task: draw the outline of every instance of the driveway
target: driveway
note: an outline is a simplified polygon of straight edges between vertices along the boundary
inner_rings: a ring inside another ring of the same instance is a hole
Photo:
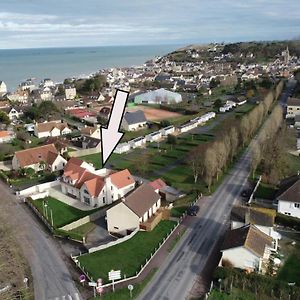
[[[117,239],[113,237],[108,233],[107,228],[105,217],[102,217],[93,222],[96,226],[96,228],[89,233],[88,234],[86,238],[86,242],[85,246],[89,249],[89,248],[97,246],[108,243],[108,242],[116,240]]]

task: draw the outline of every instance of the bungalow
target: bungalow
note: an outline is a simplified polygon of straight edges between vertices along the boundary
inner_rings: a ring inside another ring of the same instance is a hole
[[[161,129],[160,131],[163,137],[164,136],[169,136],[167,135],[171,134],[175,132],[175,127],[172,125]]]
[[[230,231],[226,234],[224,242],[221,248],[222,256],[220,261],[220,265],[225,265],[226,262],[232,263],[233,267],[242,269],[251,272],[256,271],[263,272],[262,264],[268,261],[271,253],[272,242],[272,238],[267,235],[253,225],[249,224],[244,226]]]
[[[0,131],[0,143],[7,143],[11,141],[11,140],[15,138],[15,136],[14,132],[6,131]]]
[[[101,134],[100,125],[97,125],[93,127],[89,126],[86,126],[84,127],[80,130],[82,135],[83,135],[98,139],[101,139]]]
[[[296,182],[281,194],[277,197],[278,202],[278,206],[277,210],[279,213],[294,217],[300,218],[300,180],[297,180]]]
[[[144,136],[140,136],[142,137],[139,137],[129,141],[130,147],[134,149],[135,148],[139,147],[143,147],[146,143],[146,138]]]
[[[126,235],[135,230],[140,228],[140,225],[145,222],[155,214],[161,205],[160,195],[148,184],[143,184],[140,186],[126,197],[119,203],[113,207],[107,210],[106,214],[107,218],[107,228],[109,232],[122,235]]]
[[[36,123],[35,125],[34,134],[36,136],[39,138],[48,137],[54,137],[71,133],[73,131],[68,127],[67,123],[53,121],[53,122]]]
[[[86,204],[92,206],[98,206],[98,207],[110,204],[124,196],[135,188],[135,181],[127,169],[119,172],[113,173],[109,175],[105,174],[100,174],[91,166],[79,159],[75,158],[71,158],[68,162],[64,169],[64,172],[61,181],[61,188],[63,193],[77,199]]]
[[[146,126],[147,122],[144,112],[140,110],[133,112],[126,112],[122,121],[122,125],[121,123],[122,128],[128,131],[134,131],[142,128]]]
[[[15,152],[12,162],[12,167],[15,171],[21,168],[31,168],[37,171],[45,170],[49,170],[53,172],[63,169],[67,161],[58,153],[56,148],[55,148],[54,144],[46,145],[28,149]]]
[[[146,137],[146,141],[148,142],[152,142],[160,140],[162,137],[162,135],[160,131],[155,131],[157,132],[153,132],[147,135]]]
[[[281,237],[281,235],[273,229],[275,219],[276,211],[272,209],[261,209],[253,207],[236,205],[232,207],[230,218],[231,226],[231,230],[242,227],[248,224],[253,224],[261,231],[269,236],[273,239],[274,243],[273,244],[275,252],[278,246],[278,241]]]
[[[180,126],[178,127],[180,128],[178,128],[181,133],[183,133],[191,130],[197,127],[198,123],[195,121],[191,121],[187,123]]]
[[[114,151],[116,153],[121,154],[129,151],[131,147],[129,143],[122,143],[118,144]]]

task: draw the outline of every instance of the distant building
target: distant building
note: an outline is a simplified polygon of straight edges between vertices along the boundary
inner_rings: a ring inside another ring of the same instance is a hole
[[[56,137],[62,135],[68,134],[72,132],[72,130],[68,127],[67,123],[58,122],[52,121],[54,122],[37,123],[35,124],[35,128],[34,133],[38,138],[47,137]]]
[[[31,92],[36,89],[36,87],[34,83],[31,79],[27,79],[26,81],[21,83],[20,86],[21,90],[26,91],[24,90],[29,90],[27,91]]]
[[[181,94],[169,91],[162,88],[157,90],[152,91],[142,94],[138,95],[134,98],[134,102],[137,104],[169,104],[182,102],[182,98]]]
[[[295,116],[300,114],[300,99],[296,98],[293,98],[289,97],[287,101],[287,113],[286,117],[289,118],[294,118]]]
[[[132,131],[140,129],[144,127],[147,123],[147,121],[144,112],[140,110],[133,112],[126,112],[124,115],[122,122],[122,128],[128,131]]]
[[[65,96],[66,100],[72,100],[76,98],[76,88],[74,87],[67,86],[69,87],[65,87]]]
[[[0,81],[0,96],[2,96],[6,94],[7,92],[7,88],[6,84],[2,81]]]
[[[15,138],[15,136],[14,132],[6,131],[0,131],[0,143],[7,143],[11,141],[11,140]]]

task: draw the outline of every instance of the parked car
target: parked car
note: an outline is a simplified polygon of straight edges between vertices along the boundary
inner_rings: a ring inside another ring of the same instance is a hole
[[[190,207],[189,207],[187,211],[187,214],[191,216],[196,216],[199,210],[199,206],[198,205],[194,205]]]

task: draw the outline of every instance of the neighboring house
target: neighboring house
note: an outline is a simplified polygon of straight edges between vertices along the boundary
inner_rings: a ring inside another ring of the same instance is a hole
[[[123,118],[122,123],[122,128],[128,131],[132,131],[140,129],[147,125],[147,121],[143,111],[139,110],[138,111],[132,112],[126,112]]]
[[[65,99],[68,100],[72,100],[76,98],[76,89],[75,87],[71,87],[67,86],[69,87],[65,87]]]
[[[64,172],[61,181],[61,188],[63,193],[71,196],[90,206],[98,206],[98,207],[110,204],[115,201],[123,197],[135,187],[135,181],[127,169],[117,172],[108,175],[105,169],[97,171],[90,165],[77,158],[71,158],[68,162],[64,169]]]
[[[181,94],[174,92],[169,91],[162,88],[157,90],[152,91],[142,94],[137,95],[134,99],[134,102],[138,104],[169,104],[182,102],[182,98]]]
[[[296,182],[281,194],[277,197],[278,202],[278,206],[277,210],[279,213],[294,217],[300,218],[300,180],[297,180]]]
[[[0,143],[7,143],[11,141],[11,140],[15,138],[15,136],[14,132],[6,131],[0,131]]]
[[[7,88],[6,84],[2,81],[0,81],[0,96],[2,96],[6,94],[7,92]]]
[[[127,196],[119,203],[111,208],[106,212],[107,220],[107,227],[109,232],[117,234],[124,235],[128,234],[133,231],[140,228],[140,225],[145,222],[153,216],[154,216],[157,211],[161,205],[160,195],[148,184],[143,184]]]
[[[146,141],[148,142],[152,142],[160,140],[162,137],[162,133],[159,131],[155,131],[157,132],[153,132],[147,135],[146,137]]]
[[[35,124],[31,123],[27,124],[26,125],[25,123],[24,128],[28,133],[33,134],[34,134],[35,126]]]
[[[297,129],[300,128],[300,114],[298,115],[296,115],[294,119],[295,119],[295,121],[294,125]]]
[[[129,143],[131,148],[143,147],[146,143],[146,139],[143,135],[142,137],[139,137],[129,141],[128,143]]]
[[[100,125],[97,125],[93,127],[87,126],[84,127],[80,130],[82,135],[83,135],[98,139],[101,139],[101,136]]]
[[[179,198],[184,196],[185,195],[181,192],[177,190],[172,187],[167,185],[162,179],[159,178],[149,183],[149,185],[153,187],[156,192],[160,194],[162,200],[166,200],[170,202],[172,202]]]
[[[225,264],[226,261],[232,264],[234,268],[239,268],[251,272],[255,271],[260,272],[264,272],[264,264],[268,262],[271,252],[272,242],[272,238],[267,235],[253,225],[249,224],[244,226],[230,231],[226,234],[224,242],[221,248],[222,256],[220,261],[220,265]]]
[[[291,98],[289,97],[287,101],[287,112],[286,117],[289,118],[294,118],[295,116],[300,114],[300,99],[296,98]]]
[[[160,131],[163,137],[164,136],[168,136],[169,134],[173,134],[175,131],[175,127],[172,125],[169,126],[161,129]]]
[[[71,133],[72,131],[68,126],[68,124],[66,123],[58,122],[54,121],[52,122],[36,123],[35,126],[34,134],[39,138],[48,137],[54,137]]]
[[[198,126],[198,122],[196,121],[191,121],[178,127],[179,131],[182,133],[189,131],[197,127]]]
[[[19,119],[22,114],[23,114],[22,110],[18,109],[14,107],[10,107],[2,109],[7,113],[8,116],[11,121]]]
[[[278,239],[282,236],[277,232],[273,228],[275,220],[276,211],[272,209],[262,209],[254,207],[236,205],[232,208],[230,217],[231,225],[231,229],[235,229],[243,226],[249,224],[253,224],[261,231],[274,239],[274,249],[277,250],[278,243]]]
[[[98,148],[100,149],[101,147],[101,140],[99,139],[88,136],[84,136],[84,134],[81,139],[82,143],[82,147],[83,149]]]
[[[12,162],[12,166],[15,171],[21,168],[31,168],[36,171],[47,170],[54,172],[63,169],[67,162],[57,151],[54,144],[45,145],[15,152]]]
[[[129,151],[131,147],[129,143],[119,143],[115,149],[114,152],[118,154],[121,154]]]
[[[27,103],[29,97],[29,93],[28,90],[23,90],[19,88],[19,89],[17,90],[13,93],[9,93],[7,96],[7,97],[10,101],[14,101],[19,102],[25,104]]]

